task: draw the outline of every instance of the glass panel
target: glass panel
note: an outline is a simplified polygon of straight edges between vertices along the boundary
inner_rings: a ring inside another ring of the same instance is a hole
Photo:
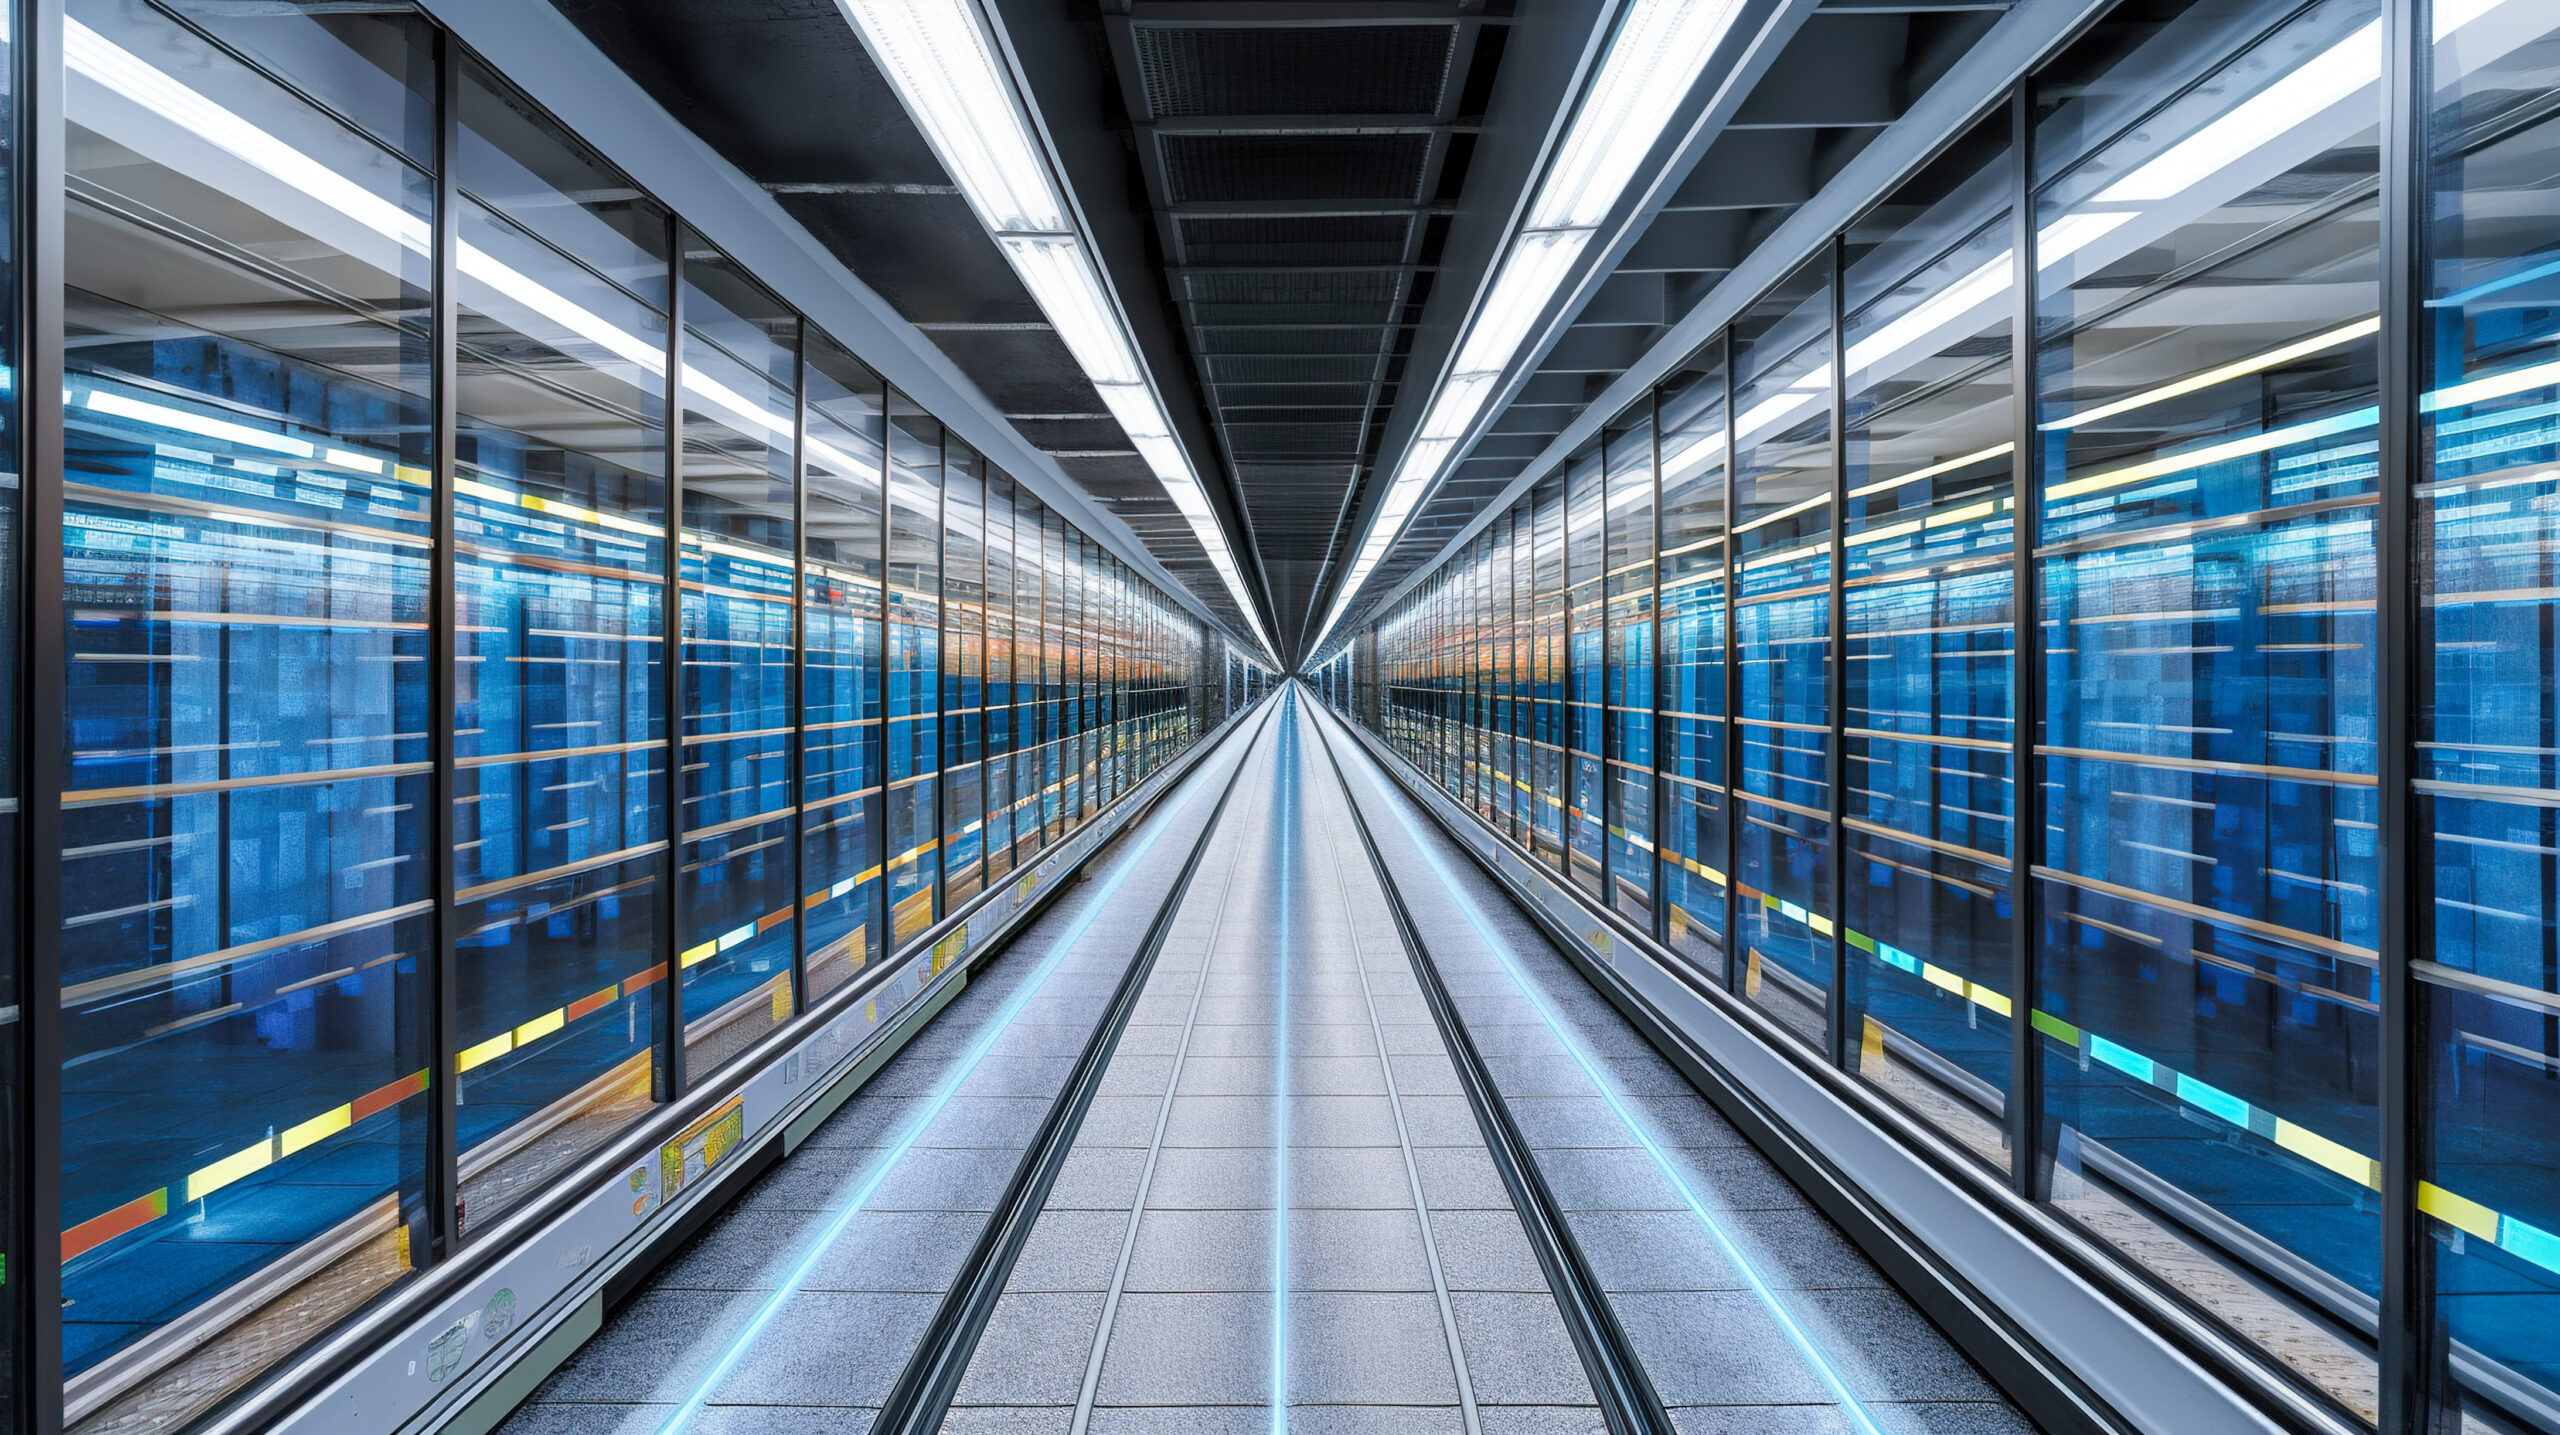
[[[682,783],[679,950],[688,1080],[707,1075],[786,1020],[793,1010],[793,956],[797,941],[796,803],[791,789],[790,746],[795,737],[791,682],[796,633],[794,429],[798,320],[721,256],[697,251],[684,260],[682,630]]]
[[[1515,841],[1524,851],[1535,851],[1539,808],[1534,740],[1537,729],[1538,626],[1536,622],[1536,525],[1530,500],[1517,501],[1509,515],[1512,548],[1511,629],[1514,717],[1513,752],[1512,832]],[[1346,677],[1355,673],[1346,656]]]
[[[1072,805],[1067,800],[1067,724],[1071,716],[1065,698],[1068,670],[1066,531],[1061,515],[1046,510],[1043,540],[1043,645],[1041,795],[1042,820],[1049,842],[1063,839]]]
[[[1734,485],[1735,643],[1739,668],[1737,882],[1739,979],[1746,996],[1808,1042],[1822,1043],[1832,960],[1829,693],[1832,664],[1829,613],[1834,527],[1829,259],[1812,260],[1745,312],[1732,328],[1736,457]]]
[[[986,878],[991,887],[1009,872],[1013,864],[1013,696],[1015,488],[1008,477],[990,467],[987,479],[985,518],[986,570],[983,718],[985,751],[984,788]]]
[[[63,557],[67,626],[66,712],[69,767],[60,858],[62,1309],[62,1367],[84,1399],[109,1398],[94,1420],[174,1429],[408,1273],[424,1196],[434,932],[425,849],[429,787],[430,362],[427,308],[433,181],[370,137],[134,0],[76,0],[66,8]],[[343,16],[394,60],[386,86],[423,64],[429,36],[414,15]],[[78,1379],[114,1354],[118,1373]]]
[[[939,424],[892,389],[889,410],[889,519],[887,588],[887,892],[894,950],[937,921],[940,860],[937,812],[940,537],[942,434]]]
[[[1665,383],[1657,399],[1662,492],[1661,573],[1664,668],[1661,702],[1665,710],[1662,796],[1659,835],[1667,943],[1720,983],[1728,979],[1724,935],[1727,872],[1731,864],[1726,781],[1726,384],[1719,343]]]
[[[1516,758],[1513,741],[1516,684],[1514,599],[1515,582],[1513,513],[1505,510],[1489,529],[1489,591],[1487,595],[1490,653],[1488,703],[1490,788],[1487,817],[1504,836],[1518,841],[1515,774]],[[1337,674],[1336,665],[1324,669],[1329,681]]]
[[[1044,607],[1047,576],[1044,556],[1047,510],[1027,489],[1017,488],[1015,496],[1015,584],[1016,640],[1014,796],[1016,863],[1030,862],[1047,843],[1044,819],[1046,744],[1050,738],[1045,697],[1049,659],[1047,653],[1049,628]]]
[[[1848,987],[1844,994],[1856,1070],[1995,1167],[2008,1168],[2003,1116],[2010,1069],[2014,931],[2010,896],[2013,366],[2009,356],[2016,291],[2008,189],[2014,177],[2005,111],[1985,121],[1850,229],[1845,275],[1848,355],[1845,722]]]
[[[1532,634],[1535,702],[1532,765],[1535,854],[1560,872],[1564,864],[1564,806],[1562,752],[1565,728],[1563,653],[1564,582],[1563,477],[1550,473],[1531,489],[1534,520]]]
[[[463,205],[456,447],[457,611],[455,844],[459,905],[457,1053],[466,1223],[482,1226],[647,1111],[658,1089],[667,947],[664,614],[667,578],[666,215],[479,67],[466,65],[461,90]]]
[[[2037,858],[2046,1177],[2055,1206],[2263,1344],[2353,1411],[2375,1408],[2371,1359],[2333,1330],[2371,1321],[2380,1247],[2371,1156],[2379,1151],[2375,897],[2374,594],[2377,8],[2370,0],[2319,0],[2306,6],[2173,6],[2093,32],[2042,81],[2036,150],[2042,623],[2046,698],[2036,777],[2049,803]],[[2331,1318],[2320,1324],[2259,1291],[2284,1287]],[[2248,1272],[2239,1279],[2199,1255],[2218,1254]]]
[[[805,565],[803,575],[803,666],[802,917],[806,924],[804,987],[811,1002],[848,981],[885,951],[880,872],[882,742],[881,607],[884,393],[879,379],[830,338],[810,328],[804,372]]]
[[[302,9],[288,6],[194,4],[170,7],[183,13],[185,21],[423,169],[434,165],[435,55],[423,21],[411,14],[386,22],[386,13],[403,9],[399,5]]]
[[[981,458],[962,442],[946,438],[942,529],[941,764],[943,855],[946,912],[975,896],[983,881],[984,811],[980,764],[982,759],[985,578],[984,527],[985,483]]]
[[[1564,783],[1564,825],[1573,883],[1594,896],[1603,895],[1603,854],[1600,850],[1600,826],[1605,820],[1600,793],[1600,717],[1609,694],[1604,659],[1609,637],[1603,630],[1603,569],[1608,532],[1603,529],[1603,475],[1600,471],[1600,450],[1591,448],[1564,467],[1564,630],[1569,671],[1564,677],[1567,779]]]
[[[1097,545],[1094,571],[1097,590],[1095,629],[1098,663],[1097,696],[1098,780],[1093,807],[1098,811],[1118,792],[1119,732],[1119,687],[1121,679],[1122,593],[1118,562],[1100,553]]]
[[[1065,592],[1062,620],[1063,661],[1062,690],[1066,740],[1061,757],[1065,786],[1060,799],[1065,832],[1075,830],[1089,809],[1086,795],[1091,785],[1091,687],[1090,596],[1087,581],[1087,550],[1083,535],[1071,527],[1063,533],[1062,564]]]
[[[1491,534],[1487,533],[1476,539],[1469,558],[1464,614],[1468,637],[1467,668],[1468,693],[1466,709],[1469,800],[1481,816],[1491,819],[1493,802],[1489,671],[1493,639]]]
[[[2560,146],[2554,84],[2560,69],[2560,16],[2535,5],[2458,6],[2443,0],[2435,8],[2431,271],[2424,279],[2432,324],[2416,549],[2421,587],[2417,808],[2432,850],[2418,898],[2420,1001],[2431,1049],[2420,1206],[2433,1217],[2438,1308],[2466,1403],[2499,1405],[2522,1423],[2560,1429],[2560,771],[2560,663],[2554,656],[2554,556],[2560,553],[2560,435],[2560,215],[2551,181]]]
[[[1642,416],[1605,436],[1607,648],[1606,776],[1608,805],[1608,868],[1610,899],[1616,908],[1651,931],[1653,902],[1654,620],[1654,433],[1649,401]]]

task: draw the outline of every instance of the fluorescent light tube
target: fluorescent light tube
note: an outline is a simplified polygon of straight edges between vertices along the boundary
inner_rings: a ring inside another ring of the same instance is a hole
[[[1521,234],[1512,245],[1476,313],[1453,366],[1454,374],[1498,373],[1509,365],[1536,319],[1543,312],[1592,238],[1588,229],[1534,231]]]
[[[1096,390],[1113,417],[1131,438],[1170,436],[1169,424],[1149,389],[1139,384],[1096,384]]]
[[[1526,229],[1596,228],[1606,217],[1692,87],[1739,12],[1738,0],[1637,0],[1626,13],[1528,214]]]
[[[1073,228],[1039,147],[970,0],[838,0],[842,8],[943,165],[987,228],[994,233],[1065,233]]]
[[[1072,235],[999,235],[998,240],[1026,287],[1087,376],[1098,385],[1143,385],[1145,381],[1120,320],[1081,241]]]

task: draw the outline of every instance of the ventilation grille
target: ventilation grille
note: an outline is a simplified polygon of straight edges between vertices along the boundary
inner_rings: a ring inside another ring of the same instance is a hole
[[[1376,361],[1371,356],[1307,357],[1226,355],[1207,357],[1206,362],[1214,382],[1223,385],[1242,383],[1267,384],[1320,384],[1365,383],[1371,376]]]
[[[1239,463],[1255,459],[1288,458],[1302,456],[1350,456],[1356,449],[1361,433],[1360,423],[1289,423],[1269,424],[1229,422],[1226,426],[1230,447]]]
[[[1148,104],[1154,116],[1350,114],[1430,115],[1438,109],[1451,59],[1454,26],[1200,28],[1138,27],[1135,34],[1139,65]]]
[[[1384,346],[1385,330],[1372,328],[1296,328],[1250,329],[1229,328],[1200,330],[1197,334],[1206,353],[1213,355],[1332,355],[1343,354],[1376,355]]]
[[[1290,273],[1193,273],[1185,276],[1186,294],[1196,302],[1250,304],[1388,304],[1394,300],[1399,276],[1395,270],[1381,270],[1366,272]],[[1388,219],[1400,241],[1403,221]],[[1236,221],[1200,221],[1213,224]]]
[[[1356,135],[1171,135],[1159,135],[1170,198],[1174,203],[1231,202],[1288,202],[1324,200],[1416,202],[1430,139],[1422,134]]]
[[[1233,385],[1220,387],[1215,397],[1220,406],[1240,418],[1250,418],[1250,409],[1279,406],[1320,405],[1336,407],[1366,408],[1370,397],[1366,383],[1339,385]]]
[[[1401,216],[1339,216],[1331,217],[1188,217],[1179,221],[1183,244],[1191,263],[1219,265],[1286,264],[1391,265],[1402,263],[1411,221]]]

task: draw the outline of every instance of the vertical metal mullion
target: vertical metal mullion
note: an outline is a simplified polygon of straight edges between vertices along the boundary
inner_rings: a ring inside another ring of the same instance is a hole
[[[2429,1068],[2426,1023],[2412,961],[2419,949],[2419,874],[2430,855],[2412,785],[2421,669],[2415,491],[2426,469],[2418,404],[2427,381],[2427,170],[2432,86],[2431,4],[2424,0],[2384,6],[2380,197],[2381,320],[2378,359],[2380,465],[2377,525],[2377,728],[2381,1141],[2380,1432],[2395,1435],[2454,1428],[2458,1418],[2446,1347],[2435,1318],[2435,1246],[2416,1201],[2428,1150],[2424,1083]]]
[[[877,554],[875,608],[874,692],[880,711],[869,784],[876,804],[867,827],[872,893],[866,910],[868,948],[885,961],[896,949],[889,896],[888,835],[893,800],[890,773],[895,720],[891,709],[892,627],[890,616],[893,451],[895,443],[894,392],[884,380],[877,390],[883,427],[879,449],[881,465],[877,473]]]
[[[933,872],[932,922],[938,922],[947,912],[947,878],[952,852],[943,826],[951,796],[949,779],[951,735],[944,726],[944,678],[953,661],[948,650],[950,592],[948,526],[948,493],[950,481],[951,443],[949,432],[938,425],[938,453],[936,493],[935,662],[930,678],[933,709],[931,721],[935,739],[932,814],[936,860]]]
[[[1647,395],[1649,467],[1652,493],[1651,631],[1650,734],[1648,767],[1650,867],[1650,931],[1656,942],[1668,945],[1668,874],[1663,853],[1669,790],[1663,776],[1666,747],[1664,710],[1666,629],[1662,581],[1665,521],[1661,460],[1659,387]]]
[[[809,1000],[807,977],[808,926],[803,898],[808,889],[805,867],[807,814],[805,764],[805,694],[807,559],[807,424],[808,324],[795,316],[793,353],[791,634],[786,725],[790,731],[786,753],[791,858],[792,986],[795,1012],[806,1012]]]
[[[455,478],[458,462],[458,214],[459,44],[449,31],[436,30],[438,89],[434,158],[436,194],[431,314],[432,378],[431,608],[429,665],[431,760],[428,871],[435,911],[427,1050],[430,1113],[425,1158],[423,1242],[413,1235],[413,1264],[432,1265],[458,1247],[462,1234],[459,1184],[458,1077],[454,1055],[460,1044],[459,928],[454,810],[457,798],[458,567],[455,552]]]
[[[1729,326],[1718,333],[1719,371],[1723,387],[1723,479],[1722,514],[1723,668],[1722,777],[1724,789],[1724,985],[1730,990],[1736,987],[1743,967],[1738,958],[1740,907],[1741,744],[1739,737],[1740,696],[1736,543],[1739,444],[1735,432],[1735,406],[1738,390],[1732,332]]]
[[[1559,485],[1559,659],[1561,699],[1559,742],[1560,751],[1558,800],[1560,816],[1559,871],[1567,888],[1573,887],[1573,818],[1572,785],[1575,773],[1578,684],[1573,649],[1571,508],[1574,496],[1573,459],[1566,458]]]
[[[683,804],[681,538],[684,516],[683,422],[681,372],[684,342],[683,261],[685,235],[681,221],[670,213],[665,224],[669,256],[667,303],[669,360],[665,377],[665,469],[667,477],[666,564],[664,574],[661,711],[666,748],[665,799],[668,862],[663,943],[667,975],[664,1100],[677,1100],[688,1090],[685,1066],[683,963],[686,909],[682,872]]]
[[[61,906],[62,794],[67,777],[67,638],[62,547],[64,530],[62,418],[65,139],[61,0],[26,0],[14,50],[18,150],[16,213],[27,224],[19,249],[21,500],[20,527],[24,672],[18,675],[20,702],[21,824],[18,870],[22,948],[21,1039],[26,1066],[22,1108],[28,1193],[21,1229],[25,1264],[18,1379],[24,1426],[35,1435],[57,1435],[64,1425],[60,1259],[46,1254],[62,1232],[62,1109]]]
[[[1832,506],[1826,689],[1828,726],[1827,763],[1829,840],[1830,994],[1825,1009],[1826,1057],[1834,1067],[1845,1066],[1848,1043],[1847,845],[1846,826],[1847,767],[1845,750],[1848,667],[1845,577],[1847,562],[1847,379],[1845,325],[1845,234],[1835,233],[1829,246],[1829,337]]]
[[[2024,75],[2015,81],[2010,98],[2012,187],[2010,196],[2014,289],[2011,323],[2013,462],[2011,833],[2011,1072],[2005,1117],[2013,1190],[2032,1199],[2036,1192],[2041,1128],[2041,1064],[2033,1018],[2038,1002],[2039,891],[2035,859],[2043,829],[2042,788],[2037,776],[2036,741],[2041,728],[2043,664],[2036,550],[2039,541],[2041,441],[2036,423],[2037,395],[2033,81]]]

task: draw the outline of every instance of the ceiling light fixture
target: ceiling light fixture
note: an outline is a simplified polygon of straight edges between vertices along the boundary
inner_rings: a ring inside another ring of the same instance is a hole
[[[1025,101],[975,0],[839,0],[840,7],[943,165],[1192,531],[1268,659],[1275,651],[1212,508],[1138,356],[1134,339],[1056,178]]]
[[[1741,0],[1634,0],[1622,8],[1616,30],[1480,303],[1414,438],[1407,446],[1357,555],[1345,574],[1313,650],[1322,646],[1501,384],[1501,378],[1688,95],[1741,10]]]
[[[2097,203],[2143,205],[2176,196],[2279,142],[2377,80],[2380,62],[2379,28],[2369,24],[2328,47],[2140,165],[2092,198]],[[1663,3],[1623,25],[1566,143],[1566,159],[1573,158],[1586,115],[1608,109],[1632,136],[1637,125],[1650,123],[1656,134],[1696,74],[1674,84],[1665,54],[1641,57],[1625,69],[1650,88],[1635,94],[1611,80],[1611,70],[1643,24],[1647,36],[1664,33]],[[1848,353],[1852,372],[1876,369],[1911,351],[1977,306],[2005,292],[2012,256],[2005,250],[1888,329],[1866,339]],[[1595,181],[1585,190],[1568,190],[1551,174],[1532,213],[1531,232],[1544,220],[1559,224],[1597,221],[1607,208],[1649,146],[1627,143],[1586,164]],[[2143,209],[2067,212],[2038,231],[2039,267],[2051,268],[2142,216]],[[1413,504],[1392,492],[1322,631],[1329,635]],[[1443,441],[1418,464],[1427,442],[1409,448],[1396,480],[1435,470],[1467,423],[1440,407],[1453,401],[1441,392],[1423,433]],[[1827,376],[1819,374],[1743,415],[1743,436],[1789,418],[1827,390]],[[2514,0],[2443,0],[2434,7],[2432,33],[2438,43],[2505,9]],[[1679,17],[1686,38],[1646,43],[1698,45],[1698,59],[1711,52],[1730,17],[1704,22],[1715,7]],[[2468,70],[2541,32],[2529,27],[2512,36],[2501,34],[2462,59]],[[2112,407],[2046,426],[2057,429],[2122,410]],[[2344,331],[2304,341],[2306,352],[2339,341]],[[2453,402],[2461,387],[2426,396],[2426,406]],[[1452,388],[1468,376],[1452,374]],[[2140,402],[2167,396],[2155,391]]]

